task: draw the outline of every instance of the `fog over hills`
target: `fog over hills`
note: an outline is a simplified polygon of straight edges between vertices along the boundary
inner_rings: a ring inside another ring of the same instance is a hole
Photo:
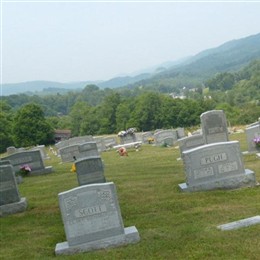
[[[106,81],[96,80],[98,81],[86,81],[65,83],[48,81],[34,81],[9,84],[2,84],[1,89],[1,95],[6,96],[14,94],[24,93],[33,95],[63,93],[70,91],[80,91],[87,85],[94,84],[101,88],[117,88],[130,85],[135,86],[141,80],[143,85],[156,81],[155,82],[163,78],[174,78],[182,74],[189,75],[189,77],[194,77],[199,76],[205,79],[210,77],[217,73],[227,71],[235,71],[246,65],[252,60],[260,58],[260,33],[248,37],[227,42],[216,48],[209,49],[201,52],[196,55],[182,59],[178,61],[170,61],[131,74],[124,76],[116,77]]]

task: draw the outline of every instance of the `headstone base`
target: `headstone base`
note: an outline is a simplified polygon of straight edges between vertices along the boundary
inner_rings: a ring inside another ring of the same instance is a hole
[[[133,227],[124,228],[124,234],[99,240],[93,241],[88,243],[84,243],[79,245],[73,246],[69,246],[68,242],[64,242],[56,244],[55,253],[57,255],[70,255],[78,253],[85,252],[93,251],[95,250],[121,246],[129,244],[133,244],[139,242],[140,239],[139,234],[135,226],[131,226]]]
[[[218,189],[233,189],[245,187],[251,187],[256,186],[256,180],[255,173],[249,169],[245,169],[245,173],[240,175],[233,176],[228,178],[219,179],[215,181],[210,182],[200,183],[197,185],[190,186],[186,183],[183,183],[179,184],[181,191],[186,192],[202,191]]]
[[[27,201],[24,197],[18,202],[7,204],[0,206],[0,217],[3,217],[11,214],[15,214],[16,213],[25,211],[27,207]]]

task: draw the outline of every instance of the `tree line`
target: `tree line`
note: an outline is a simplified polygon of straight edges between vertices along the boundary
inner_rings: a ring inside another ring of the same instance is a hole
[[[72,129],[72,136],[114,134],[122,130],[134,127],[141,131],[146,131],[165,128],[171,128],[195,126],[200,123],[200,114],[206,111],[214,109],[221,109],[225,111],[228,120],[231,125],[237,124],[242,125],[256,121],[260,115],[260,61],[254,61],[242,70],[238,72],[228,73],[220,73],[193,89],[178,89],[187,97],[183,99],[174,99],[167,93],[156,90],[151,91],[138,87],[131,89],[100,89],[94,85],[88,85],[80,92],[71,92],[65,95],[33,96],[28,96],[24,94],[2,97],[0,103],[1,107],[0,114],[0,151],[4,152],[8,146],[14,145],[18,147],[40,144],[47,144],[53,142],[54,129]]]

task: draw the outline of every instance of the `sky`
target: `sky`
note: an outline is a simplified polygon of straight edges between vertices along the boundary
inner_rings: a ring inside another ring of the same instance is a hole
[[[241,38],[260,33],[260,1],[138,1],[23,1],[1,0],[1,84],[42,80],[64,82],[107,80],[117,76],[128,74],[161,64],[168,61],[176,61],[182,58],[193,55],[207,49],[216,47],[228,41]]]

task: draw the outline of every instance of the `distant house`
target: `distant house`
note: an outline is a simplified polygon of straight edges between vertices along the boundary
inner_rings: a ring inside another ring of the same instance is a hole
[[[61,141],[69,139],[71,136],[71,130],[65,129],[56,129],[54,132],[54,139],[56,143]]]

